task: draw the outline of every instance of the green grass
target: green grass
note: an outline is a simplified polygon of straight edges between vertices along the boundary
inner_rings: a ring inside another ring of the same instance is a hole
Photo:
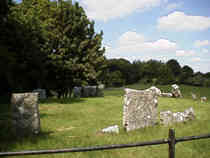
[[[196,115],[196,120],[183,124],[185,123],[171,125],[170,127],[159,125],[133,131],[128,133],[123,130],[122,122],[123,97],[124,93],[123,88],[115,88],[105,90],[105,96],[101,98],[86,98],[71,100],[67,99],[62,101],[55,99],[49,99],[39,104],[42,132],[39,136],[22,139],[5,139],[0,142],[0,151],[7,151],[33,150],[46,149],[57,149],[77,147],[84,147],[93,146],[114,144],[133,143],[145,141],[149,141],[168,137],[168,128],[175,128],[177,138],[178,137],[210,133],[210,102],[201,103],[200,100],[194,101],[191,97],[190,92],[196,93],[199,96],[205,96],[210,99],[210,92],[208,88],[205,88],[186,86],[181,85],[181,90],[184,96],[182,99],[166,98],[159,97],[158,111],[170,110],[174,112],[183,111],[187,108],[192,107],[194,108]],[[133,158],[137,157],[144,158],[168,158],[168,145],[158,145],[156,146],[140,147],[136,148],[102,151],[79,153],[72,153],[48,155],[28,156],[22,156],[20,157],[39,158],[37,157],[45,158],[49,157],[58,158],[69,158],[67,157],[82,158],[92,157],[99,158]],[[204,140],[197,140],[189,142],[181,143],[176,144],[176,158],[182,158],[210,158],[210,139],[206,139]],[[120,126],[120,134],[102,134],[97,132],[104,128],[116,124]],[[144,85],[137,84],[126,87],[138,89],[144,89],[150,87],[150,85]],[[170,91],[170,86],[156,86],[166,92]],[[4,138],[8,138],[5,133]],[[4,136],[0,136],[1,139]]]

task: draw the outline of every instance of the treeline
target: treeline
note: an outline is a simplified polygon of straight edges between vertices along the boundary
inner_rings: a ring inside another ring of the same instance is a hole
[[[0,81],[1,85],[0,92],[0,96],[7,95],[16,92],[22,92],[31,91],[37,88],[43,88],[47,90],[48,96],[51,91],[57,92],[59,98],[64,97],[70,97],[74,86],[95,85],[103,83],[107,86],[121,86],[139,82],[143,83],[164,84],[170,84],[174,83],[201,86],[210,86],[210,73],[194,73],[193,69],[188,66],[181,67],[176,60],[170,60],[166,63],[154,60],[146,61],[148,62],[135,61],[132,63],[124,59],[106,59],[104,55],[105,50],[102,46],[103,32],[96,33],[94,29],[94,21],[90,21],[87,17],[84,10],[77,2],[74,3],[70,0],[60,1],[40,0],[22,0],[22,2],[17,4],[10,0],[0,0]]]
[[[155,60],[143,61],[135,61],[132,63],[125,59],[111,59],[106,61],[107,67],[106,71],[104,74],[103,78],[103,82],[108,86],[112,86],[116,87],[139,82],[145,84],[149,83],[152,84],[159,84],[163,85],[176,83],[179,84],[184,84],[196,86],[201,86],[210,87],[210,72],[207,73],[195,72],[193,70],[190,66],[184,65],[186,66],[181,67],[177,60],[173,59],[170,60],[165,63]]]
[[[45,88],[49,95],[51,90],[57,92],[59,98],[64,97],[71,96],[72,90],[74,86],[98,84],[99,80],[98,79],[102,72],[105,60],[104,53],[105,49],[101,47],[103,32],[96,33],[94,29],[94,21],[90,21],[85,14],[85,12],[81,6],[76,2],[75,4],[70,0],[60,1],[40,0],[24,0],[20,3],[15,3],[11,0],[1,0],[0,3],[0,81],[1,85],[0,92],[0,96],[10,94],[13,92],[23,92],[30,91],[37,88]]]

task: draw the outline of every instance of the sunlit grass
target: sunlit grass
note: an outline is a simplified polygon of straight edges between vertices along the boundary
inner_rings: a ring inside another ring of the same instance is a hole
[[[41,120],[42,133],[36,137],[6,141],[0,143],[0,150],[5,151],[36,150],[41,149],[57,149],[77,147],[82,147],[113,144],[133,143],[157,139],[168,138],[168,128],[174,128],[176,132],[177,137],[203,134],[210,133],[210,102],[202,103],[198,100],[193,100],[190,93],[195,93],[198,97],[203,96],[210,98],[210,92],[208,88],[204,88],[187,86],[180,86],[184,97],[179,99],[159,97],[158,111],[170,110],[174,112],[183,111],[187,108],[192,107],[194,108],[196,116],[196,120],[183,124],[174,124],[169,127],[160,125],[137,130],[128,133],[123,130],[122,123],[123,98],[124,92],[123,88],[105,90],[105,97],[90,98],[86,98],[71,100],[67,99],[62,101],[55,99],[49,99],[39,104]],[[157,146],[153,146],[138,148],[91,152],[48,155],[30,156],[24,156],[27,157],[39,157],[44,158],[48,157],[65,158],[72,157],[79,158],[96,157],[105,158],[109,157],[116,158],[132,158],[136,157],[147,158],[168,158],[168,145],[159,145]],[[210,155],[210,139],[182,143],[178,143],[176,146],[176,157],[198,158],[208,158]],[[104,128],[115,124],[120,127],[120,134],[101,134],[99,131]],[[144,89],[149,87],[151,85],[144,85],[137,84],[126,87],[138,89]],[[171,88],[168,86],[156,86],[167,93]]]

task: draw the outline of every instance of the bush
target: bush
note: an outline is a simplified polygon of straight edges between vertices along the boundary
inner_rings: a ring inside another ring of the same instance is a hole
[[[204,82],[204,86],[206,87],[210,87],[210,79],[206,79]]]

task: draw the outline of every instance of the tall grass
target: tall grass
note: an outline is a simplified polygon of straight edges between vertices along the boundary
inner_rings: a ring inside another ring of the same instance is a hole
[[[201,103],[200,100],[193,100],[190,93],[192,92],[199,96],[205,96],[210,99],[210,92],[208,88],[193,87],[181,85],[181,90],[184,97],[179,99],[159,97],[158,111],[170,110],[174,112],[179,111],[183,111],[189,107],[193,107],[196,115],[196,119],[190,122],[171,125],[172,126],[164,126],[159,124],[155,126],[128,132],[123,131],[122,122],[123,96],[124,92],[123,88],[105,89],[105,96],[101,98],[84,98],[71,100],[67,99],[62,101],[55,99],[49,99],[39,104],[42,132],[39,136],[30,137],[23,139],[8,139],[0,142],[0,151],[7,151],[33,150],[46,149],[57,149],[77,147],[82,147],[113,144],[130,143],[134,143],[144,141],[150,141],[156,139],[168,138],[168,128],[175,128],[177,138],[178,137],[192,135],[198,135],[206,133],[210,133],[210,102]],[[26,156],[23,157],[44,158],[48,157],[65,158],[71,157],[78,158],[97,157],[106,158],[132,158],[136,157],[147,158],[168,158],[168,145],[159,145],[146,147],[93,152],[60,154],[54,155]],[[209,138],[204,140],[201,140],[183,143],[178,143],[176,146],[176,157],[199,158],[210,158],[210,142]],[[115,124],[120,126],[120,134],[103,134],[98,131],[104,128]],[[151,85],[144,85],[137,84],[128,86],[129,88],[142,89],[148,88]],[[156,86],[166,92],[170,91],[170,86]],[[6,137],[7,133],[4,133],[0,138]]]

